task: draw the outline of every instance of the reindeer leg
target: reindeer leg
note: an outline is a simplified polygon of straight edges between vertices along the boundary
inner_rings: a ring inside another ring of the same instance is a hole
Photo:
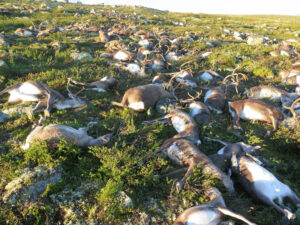
[[[299,208],[300,208],[300,198],[295,194],[296,193],[292,191],[292,192],[289,196],[289,197],[294,204]]]
[[[280,207],[276,204],[270,199],[267,197],[263,195],[259,195],[258,197],[260,201],[261,200],[264,203],[275,208],[277,211],[282,213],[290,220],[295,218],[295,215],[291,212],[286,209],[284,209]]]
[[[37,103],[35,107],[32,111],[32,113],[33,113],[41,108],[45,106],[45,102],[41,102],[41,101]]]
[[[45,109],[44,113],[45,117],[49,117],[50,116],[50,112],[53,106],[54,96],[52,94],[48,94],[47,108]]]
[[[240,118],[238,115],[235,115],[233,118],[233,128],[236,129],[243,131],[242,127],[241,127],[239,122]]]
[[[228,209],[220,207],[216,208],[218,209],[218,212],[219,210],[222,214],[227,215],[240,220],[250,225],[256,225],[245,218],[245,217],[239,214],[235,213]]]
[[[193,157],[190,161],[188,169],[184,176],[180,181],[176,183],[176,188],[178,192],[182,189],[184,184],[186,180],[192,173],[194,168],[199,164],[200,160],[198,160],[194,158]]]

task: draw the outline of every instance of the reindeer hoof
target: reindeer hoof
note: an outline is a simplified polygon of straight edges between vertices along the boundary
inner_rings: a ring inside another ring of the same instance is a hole
[[[176,182],[176,188],[177,192],[180,192],[182,190],[183,186],[182,182],[178,181],[180,182]]]
[[[46,117],[50,117],[50,113],[49,110],[44,110],[44,116]]]
[[[33,111],[31,111],[27,113],[28,118],[31,120],[33,117]]]
[[[271,131],[267,131],[265,137],[270,137],[273,132]]]
[[[286,209],[284,209],[285,215],[288,220],[294,220],[296,218],[295,214],[294,214],[288,210]]]

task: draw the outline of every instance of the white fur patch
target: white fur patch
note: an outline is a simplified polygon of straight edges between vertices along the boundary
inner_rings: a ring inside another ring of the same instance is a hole
[[[241,116],[239,117],[245,120],[264,120],[265,117],[261,113],[250,107],[246,106],[245,106],[242,111],[241,111],[239,116]]]
[[[131,63],[133,64],[127,64],[126,70],[133,74],[138,74],[139,76],[143,76],[147,75],[145,73],[138,64]]]
[[[133,109],[136,110],[144,110],[145,109],[145,105],[144,102],[135,102],[130,104],[129,103],[128,107]]]
[[[151,43],[146,39],[142,40],[138,42],[139,45],[147,48],[150,47]]]
[[[129,57],[127,53],[126,55],[126,53],[122,51],[118,51],[114,56],[113,58],[117,60],[124,61],[128,60],[128,56]]]
[[[204,102],[206,102],[208,98],[212,95],[213,91],[212,89],[211,89],[207,91],[204,98]]]
[[[27,93],[23,93],[19,91],[21,90],[18,89],[10,91],[10,96],[8,101],[11,102],[12,102],[16,101],[20,99],[23,101],[38,101],[38,98],[33,94]],[[29,89],[25,90],[28,91],[28,90]]]
[[[167,150],[167,154],[170,159],[178,163],[180,163],[181,159],[185,158],[185,156],[183,152],[176,144],[177,143],[173,143]]]
[[[279,201],[282,201],[283,198],[291,193],[291,191],[289,187],[281,182],[270,172],[261,166],[254,162],[246,162],[245,165],[251,174],[252,177],[254,181],[254,185],[256,189],[261,191],[272,200],[278,198]]]
[[[26,143],[20,147],[24,150],[26,150],[30,148],[30,144],[28,143]]]
[[[172,124],[175,130],[179,133],[185,130],[185,127],[186,123],[181,117],[175,116],[172,119]]]
[[[192,117],[196,116],[196,115],[201,113],[203,110],[198,104],[193,102],[193,104],[192,102],[189,106],[190,110],[190,114]]]
[[[224,154],[224,150],[226,147],[226,146],[222,148],[216,153],[219,155],[223,155]]]
[[[212,54],[212,52],[206,52],[201,55],[203,59],[204,58],[205,60],[206,57]]]
[[[297,75],[296,80],[296,84],[300,85],[300,75]]]
[[[170,61],[171,60],[178,61],[181,57],[182,59],[182,56],[178,56],[175,52],[171,52],[166,55],[166,60]]]
[[[203,209],[203,210],[195,212],[189,215],[187,219],[186,225],[217,225],[221,222],[221,218],[220,214],[215,212],[215,211],[207,209]]]
[[[39,89],[34,85],[30,83],[25,82],[25,83],[22,84],[18,89],[19,93],[26,94],[41,94],[41,90]]]
[[[260,91],[259,98],[271,98],[271,99],[276,101],[280,101],[280,97],[283,95],[281,93],[275,90],[276,91],[274,91],[267,89],[263,89]]]
[[[213,80],[213,77],[209,72],[206,72],[202,73],[202,75],[200,77],[201,80],[208,82]]]

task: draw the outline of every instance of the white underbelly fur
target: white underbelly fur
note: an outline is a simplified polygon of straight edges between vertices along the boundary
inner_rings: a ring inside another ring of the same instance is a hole
[[[240,113],[240,118],[244,119],[245,120],[264,120],[264,116],[259,112],[255,110],[250,107],[245,106],[241,112]]]
[[[185,125],[186,125],[185,121],[180,117],[176,116],[172,118],[172,124],[175,130],[179,133],[185,130]]]
[[[128,106],[128,107],[133,109],[136,110],[144,110],[145,109],[145,105],[144,102],[133,102],[135,103],[130,103]]]
[[[280,202],[281,201],[283,197],[288,195],[291,191],[289,187],[281,182],[270,172],[264,168],[260,166],[254,162],[247,162],[246,165],[247,168],[251,174],[254,181],[254,185],[257,190],[260,190],[267,196],[272,200],[278,198]]]
[[[10,92],[9,102],[14,102],[14,100],[22,99],[20,100],[24,101],[38,101],[38,98],[33,94],[29,94],[23,93],[18,90],[14,90]]]
[[[34,95],[41,94],[40,88],[39,90],[36,86],[29,83],[25,83],[21,85],[18,89],[19,93],[30,95]]]
[[[213,90],[208,90],[205,95],[204,100],[204,102],[206,102],[208,98],[212,95]]]
[[[219,214],[212,210],[206,209],[207,210],[203,210],[193,213],[190,215],[188,217],[186,225],[218,225],[221,221],[220,214]]]
[[[204,110],[202,109],[195,103],[191,103],[189,106],[190,110],[190,115],[193,117],[198,114],[199,114]]]

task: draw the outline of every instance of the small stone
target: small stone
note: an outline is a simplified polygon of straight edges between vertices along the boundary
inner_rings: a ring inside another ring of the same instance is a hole
[[[5,61],[4,60],[0,60],[0,68],[4,68],[8,67]]]
[[[131,198],[123,191],[118,191],[119,200],[122,205],[127,208],[128,207],[132,207],[134,206]]]
[[[263,44],[264,40],[265,39],[261,36],[254,35],[250,36],[249,36],[247,40],[247,43],[250,45],[256,45]]]
[[[88,60],[92,60],[93,58],[91,54],[87,53],[71,53],[71,57],[76,61]]]

